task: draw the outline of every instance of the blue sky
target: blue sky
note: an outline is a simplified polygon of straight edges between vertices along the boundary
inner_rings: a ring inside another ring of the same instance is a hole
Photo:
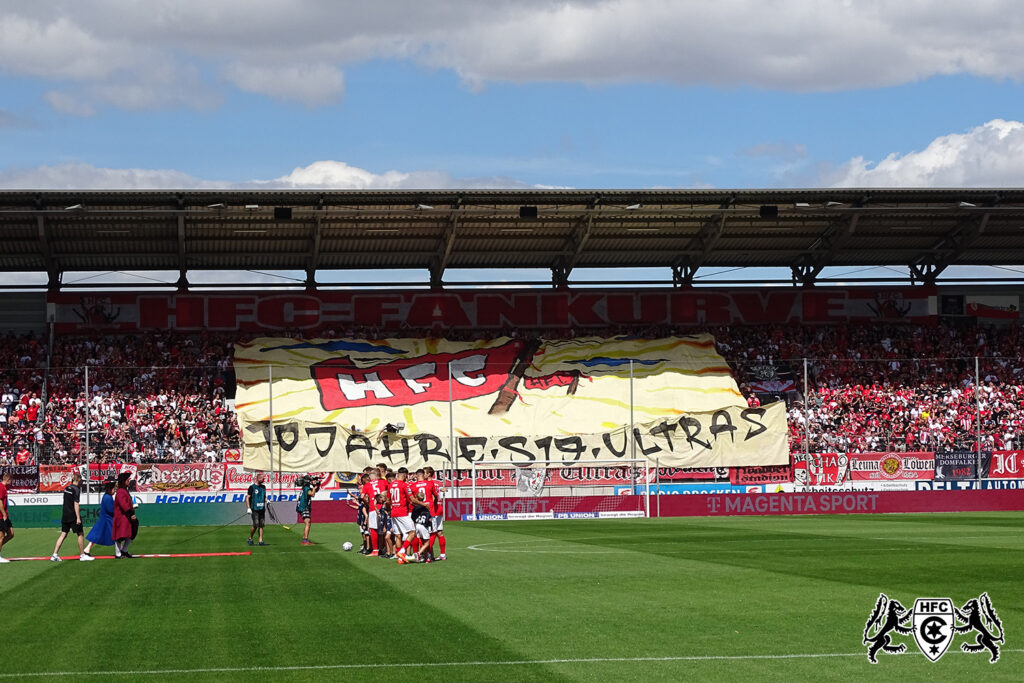
[[[395,0],[387,3],[250,0],[243,4],[218,0],[61,0],[51,3],[10,0],[0,9],[0,189],[213,187],[364,188],[538,187],[621,188],[892,186],[1024,186],[1024,52],[1020,48],[1024,17],[1015,1],[987,0],[965,14],[953,3],[928,0],[888,3],[877,0],[722,0],[712,3],[677,0],[497,0],[473,2]]]
[[[0,11],[0,187],[236,185],[253,181],[290,186],[372,186],[763,187],[832,185],[1019,185],[1020,161],[1005,169],[971,168],[970,156],[1020,147],[1024,64],[1019,54],[1014,3],[984,2],[971,24],[941,3],[818,2],[724,0],[720,3],[610,1],[490,3],[419,3],[397,2],[375,9],[362,3],[290,2],[287,14],[273,3],[254,0],[240,13],[228,2],[83,0],[44,8],[19,0]],[[748,17],[741,27],[717,23],[722,15]],[[882,174],[876,164],[890,156],[897,166]],[[961,159],[935,149],[951,142]],[[323,161],[316,174],[291,172]],[[1010,127],[985,128],[1004,119]]]
[[[38,79],[8,76],[0,80],[6,111],[18,121],[0,129],[4,171],[73,163],[112,169],[173,169],[205,180],[231,182],[278,178],[316,161],[335,160],[379,174],[388,171],[444,171],[456,179],[501,177],[529,184],[580,187],[745,187],[828,185],[828,174],[857,156],[872,161],[925,149],[935,139],[952,133],[963,134],[994,119],[1023,116],[1024,90],[1019,83],[968,76],[937,76],[907,85],[822,93],[797,93],[742,87],[679,86],[657,83],[589,85],[570,83],[494,83],[472,92],[450,71],[390,60],[356,64],[346,71],[346,93],[340,101],[316,107],[225,87],[221,105],[198,110],[179,106],[162,110],[128,110],[101,104],[90,117],[56,112],[43,100],[54,84]]]

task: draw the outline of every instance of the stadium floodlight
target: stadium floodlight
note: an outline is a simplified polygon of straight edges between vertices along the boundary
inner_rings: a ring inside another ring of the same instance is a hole
[[[224,203],[215,203],[207,206],[207,208],[212,209],[222,209],[226,208],[226,204]]]
[[[976,208],[976,204],[964,201],[960,201],[958,204],[959,209],[960,208]]]
[[[828,201],[824,204],[825,208],[832,208],[840,206],[844,205],[843,204],[842,202],[832,201]]]
[[[65,207],[65,210],[68,211],[80,210],[84,208],[83,204],[78,203],[80,204],[76,204]]]
[[[637,210],[643,207],[641,203],[636,203],[634,204],[628,205],[624,208],[627,210]]]
[[[422,203],[417,205],[417,209],[422,210],[432,210],[436,207],[430,205],[424,204],[423,205]]]
[[[257,210],[259,209],[259,205],[257,204],[246,204],[244,209],[251,210]]]
[[[811,204],[804,202],[798,202],[794,203],[794,208],[800,209],[801,208],[810,208]]]

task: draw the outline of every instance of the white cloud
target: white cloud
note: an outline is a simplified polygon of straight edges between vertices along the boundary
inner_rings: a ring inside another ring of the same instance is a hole
[[[208,180],[170,169],[118,169],[104,168],[85,163],[70,163],[0,171],[0,189],[79,189],[84,190],[107,189],[140,190],[145,189],[348,189],[523,189],[535,187],[521,181],[505,177],[457,178],[443,171],[422,171],[404,172],[392,170],[379,174],[338,161],[318,161],[274,179],[238,181]]]
[[[328,104],[338,100],[342,95],[344,88],[344,80],[342,72],[334,66],[327,64],[305,64],[257,66],[240,63],[233,63],[226,68],[224,72],[227,78],[243,91],[271,96],[279,99],[299,101],[308,106],[315,106]]]
[[[0,13],[0,68],[10,73],[56,79],[93,80],[105,78],[119,69],[123,60],[144,51],[144,46],[121,41],[99,38],[88,30],[89,16],[58,16],[50,20],[25,16],[9,9]]]
[[[85,117],[93,116],[96,112],[94,107],[90,103],[79,98],[71,94],[64,92],[53,90],[44,94],[44,99],[51,107],[56,112],[74,116]]]
[[[382,174],[378,174],[337,161],[317,161],[307,166],[294,169],[291,173],[266,183],[268,186],[295,188],[319,188],[336,187],[348,189],[398,189],[409,180],[411,174],[395,171],[388,171]]]
[[[900,2],[833,0],[718,0],[712,3],[681,0],[502,0],[468,3],[463,0],[395,0],[383,3],[330,3],[319,0],[250,0],[243,5],[225,0],[83,0],[43,3],[33,0],[8,0],[0,11],[0,69],[10,74],[95,85],[97,96],[122,106],[177,106],[196,102],[188,96],[165,98],[105,90],[98,86],[146,87],[155,68],[164,72],[154,91],[170,78],[180,88],[196,88],[189,71],[220,71],[229,83],[248,91],[320,106],[342,96],[344,66],[372,59],[399,59],[455,71],[473,89],[494,81],[568,81],[594,84],[643,81],[815,91],[895,85],[943,74],[967,74],[996,79],[1024,79],[1024,51],[1019,48],[1024,16],[1015,0],[982,0],[968,10],[947,0],[907,0]]]
[[[903,154],[893,153],[876,163],[857,157],[851,159],[834,172],[825,175],[824,184],[840,187],[1019,187],[1024,177],[1024,122],[996,119],[965,132],[937,137],[924,149]]]
[[[216,188],[225,185],[202,180],[175,170],[121,169],[100,168],[87,163],[68,163],[56,165],[0,171],[0,189],[79,189],[83,190],[110,189],[136,190],[151,189]]]

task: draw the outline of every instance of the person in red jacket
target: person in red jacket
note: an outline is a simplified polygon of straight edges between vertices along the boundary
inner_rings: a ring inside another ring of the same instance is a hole
[[[131,559],[132,555],[126,551],[133,537],[133,521],[135,517],[134,508],[128,488],[128,483],[131,477],[131,472],[123,472],[117,476],[118,486],[114,498],[113,535],[116,546],[120,551],[120,557]]]

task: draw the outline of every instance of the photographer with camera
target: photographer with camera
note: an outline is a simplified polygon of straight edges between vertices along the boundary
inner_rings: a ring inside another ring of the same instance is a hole
[[[297,512],[304,522],[304,528],[302,541],[302,545],[314,545],[309,539],[309,535],[311,524],[311,508],[313,498],[319,490],[321,485],[320,478],[308,474],[296,480],[296,481],[302,488],[296,508]]]

